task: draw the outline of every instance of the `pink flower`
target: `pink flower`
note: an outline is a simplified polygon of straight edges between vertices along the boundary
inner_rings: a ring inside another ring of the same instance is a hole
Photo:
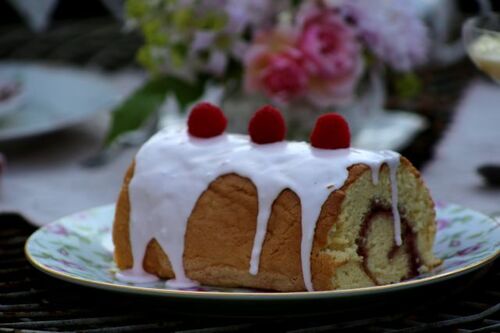
[[[302,96],[306,91],[308,80],[307,74],[302,66],[300,57],[295,57],[290,53],[286,53],[282,54],[274,55],[269,58],[269,64],[265,70],[263,70],[261,78],[262,80],[264,90],[267,95],[281,101],[285,101]]]
[[[299,99],[304,99],[320,107],[339,106],[347,104],[351,101],[363,69],[360,46],[353,29],[344,22],[342,18],[336,10],[319,5],[315,2],[307,2],[300,10],[296,24],[296,30],[282,27],[259,34],[252,43],[245,58],[245,87],[248,92],[261,92],[278,102],[286,102]]]
[[[312,2],[308,2],[301,8],[298,18],[298,22],[301,27],[301,32],[298,42],[298,46],[305,56],[307,69],[310,74],[310,83],[308,96],[311,102],[319,106],[343,105],[351,101],[357,84],[363,69],[363,62],[361,57],[360,46],[353,29],[345,23],[343,19],[335,9],[322,6]]]
[[[307,91],[308,83],[308,76],[303,64],[303,54],[294,46],[296,39],[294,34],[291,30],[279,29],[258,36],[248,51],[245,61],[245,86],[247,91],[251,92],[262,91],[269,97],[279,102],[286,102],[292,99],[304,96]]]
[[[298,45],[300,49],[304,52],[310,63],[309,69],[316,75],[325,78],[340,77],[353,72],[356,67],[359,60],[360,47],[353,29],[345,24],[343,20],[334,10],[316,7],[303,9],[305,17],[302,17],[302,32],[299,38]]]
[[[307,97],[309,101],[319,107],[340,106],[345,106],[352,102],[358,81],[363,71],[363,64],[360,59],[353,71],[340,76],[334,77],[327,79],[320,77],[314,77],[310,78],[309,89]]]

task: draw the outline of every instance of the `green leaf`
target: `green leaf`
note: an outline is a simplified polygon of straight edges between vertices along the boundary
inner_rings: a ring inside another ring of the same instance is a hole
[[[185,63],[187,59],[188,50],[186,45],[181,43],[177,43],[177,44],[171,46],[170,51],[171,65],[172,63],[173,68],[178,69],[182,67]]]
[[[140,88],[133,93],[120,105],[113,111],[112,118],[112,122],[105,141],[105,145],[108,145],[123,133],[135,130],[141,127],[151,114],[159,108],[165,97],[167,90],[167,86],[165,83],[163,78],[153,78],[147,82]]]
[[[291,2],[293,7],[296,8],[298,8],[300,5],[302,1],[300,0],[292,0]]]
[[[170,77],[167,84],[169,92],[172,92],[178,103],[181,111],[185,111],[188,105],[194,102],[200,98],[203,94],[205,89],[206,78],[201,77],[194,83],[187,82],[176,78]]]
[[[112,112],[112,122],[107,134],[105,141],[106,146],[110,144],[122,134],[139,129],[151,115],[159,109],[168,93],[172,93],[176,99],[182,111],[191,103],[200,98],[204,91],[206,79],[200,79],[193,84],[174,77],[161,76],[153,78],[148,81],[131,95],[120,105]]]
[[[125,4],[125,9],[127,16],[131,17],[132,18],[141,18],[147,13],[148,9],[148,4],[142,0],[128,0]]]
[[[422,89],[422,84],[419,78],[416,74],[410,72],[410,73],[399,74],[395,76],[395,80],[394,84],[397,95],[404,98],[413,98],[417,96]]]
[[[179,9],[174,13],[173,18],[173,20],[172,20],[175,27],[181,30],[188,29],[191,25],[194,19],[194,12],[192,8],[181,8],[183,9]]]

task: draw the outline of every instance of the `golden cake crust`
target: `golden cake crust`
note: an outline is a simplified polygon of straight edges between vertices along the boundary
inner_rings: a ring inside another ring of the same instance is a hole
[[[301,245],[301,223],[300,200],[295,193],[288,189],[284,190],[274,201],[260,260],[259,273],[254,276],[248,272],[250,259],[256,228],[256,220],[258,209],[256,188],[250,180],[234,174],[228,174],[219,177],[212,182],[198,200],[189,218],[185,239],[185,247],[183,259],[186,275],[190,278],[206,285],[233,287],[247,287],[285,291],[300,291],[305,290],[302,274],[300,253]],[[327,290],[343,287],[341,278],[334,280],[336,269],[346,263],[331,255],[331,233],[335,223],[339,219],[344,200],[351,186],[361,177],[372,173],[367,165],[357,164],[349,167],[349,176],[343,187],[333,192],[324,203],[317,223],[311,256],[312,281],[315,290]],[[132,163],[125,176],[122,188],[117,202],[113,232],[113,239],[115,246],[115,260],[120,269],[132,268],[133,262],[129,233],[130,205],[128,187],[134,172],[134,163]],[[142,266],[146,271],[163,278],[174,278],[173,273],[167,256],[155,240],[151,240],[148,245]],[[425,230],[419,230],[419,247],[428,252],[428,246],[432,247],[435,231],[433,221],[426,224]],[[417,170],[403,157],[399,170],[415,178],[420,187],[419,191],[427,191]],[[423,257],[423,264],[430,268],[439,263],[430,254]],[[425,192],[423,205],[427,209],[433,210],[433,202]],[[388,174],[388,166],[382,166],[381,176]],[[361,267],[358,258],[348,264]]]

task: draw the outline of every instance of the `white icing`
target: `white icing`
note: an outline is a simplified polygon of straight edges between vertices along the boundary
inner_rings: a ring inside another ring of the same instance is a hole
[[[116,273],[115,277],[120,281],[130,283],[148,283],[155,282],[159,280],[155,275],[149,274],[146,272],[142,270],[134,270],[130,269],[128,270],[123,270],[117,273]]]
[[[397,246],[402,246],[401,229],[401,225],[400,216],[398,208],[398,197],[397,174],[397,168],[399,164],[399,159],[395,160],[388,160],[387,163],[389,167],[389,171],[391,187],[391,193],[392,209],[394,228],[395,242]]]
[[[108,254],[112,255],[114,252],[114,245],[112,237],[112,233],[107,233],[102,237],[101,242],[101,244],[103,248]]]
[[[173,279],[166,281],[166,287],[174,289],[187,289],[195,287],[200,285],[196,282],[188,279],[187,280]]]
[[[369,166],[371,168],[372,182],[375,185],[377,185],[379,181],[379,172],[381,165],[379,164],[373,163],[373,164]]]
[[[310,259],[316,224],[323,204],[333,191],[342,187],[348,176],[348,167],[361,162],[372,169],[373,182],[377,184],[379,169],[385,162],[391,170],[391,183],[396,243],[400,244],[399,214],[397,208],[397,194],[396,171],[399,164],[399,154],[392,152],[375,152],[351,148],[334,150],[317,149],[304,142],[284,142],[262,145],[252,144],[247,136],[226,134],[210,139],[199,139],[189,136],[185,131],[177,132],[162,131],[149,140],[136,155],[134,175],[129,185],[129,193],[131,206],[130,237],[134,265],[130,273],[144,275],[142,263],[146,247],[151,239],[156,239],[169,258],[176,279],[168,281],[168,286],[192,287],[195,283],[187,278],[183,264],[184,242],[188,219],[199,197],[216,178],[222,175],[233,173],[249,178],[257,188],[258,210],[256,232],[249,265],[249,273],[258,274],[261,252],[273,203],[283,190],[289,189],[297,194],[301,201],[302,225],[301,254],[303,277],[307,290],[312,291]]]

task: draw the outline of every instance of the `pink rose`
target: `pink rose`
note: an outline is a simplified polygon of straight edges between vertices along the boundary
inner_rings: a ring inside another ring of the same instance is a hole
[[[296,49],[294,44],[296,40],[294,33],[289,30],[279,29],[258,36],[248,51],[245,60],[245,86],[247,91],[251,92],[260,91],[264,92],[267,96],[279,102],[286,102],[292,99],[304,96],[307,91],[308,83],[308,75],[304,68],[302,52]]]
[[[299,12],[297,23],[297,30],[290,28],[279,28],[259,34],[252,43],[245,57],[245,87],[248,92],[263,92],[269,97],[279,102],[286,102],[303,98],[320,107],[340,106],[349,103],[352,99],[357,84],[363,70],[363,62],[361,56],[360,46],[353,29],[347,25],[335,10],[318,5],[314,2],[306,2]]]
[[[317,5],[308,1],[300,10],[298,20],[301,30],[298,40],[298,47],[304,54],[307,69],[310,75],[310,81],[308,97],[311,102],[321,107],[345,105],[352,100],[355,89],[363,69],[363,62],[361,57],[360,46],[354,30],[344,22],[342,17],[334,9]]]
[[[264,90],[267,95],[280,101],[289,101],[290,99],[297,98],[304,95],[306,91],[308,82],[308,77],[306,72],[301,63],[300,57],[295,57],[288,53],[284,53],[282,54],[274,55],[270,57],[268,66],[262,71],[261,80]]]
[[[363,64],[360,60],[353,72],[347,73],[345,75],[327,79],[320,77],[311,77],[310,79],[309,88],[307,96],[310,102],[319,107],[344,106],[352,102],[358,81],[363,70]]]

